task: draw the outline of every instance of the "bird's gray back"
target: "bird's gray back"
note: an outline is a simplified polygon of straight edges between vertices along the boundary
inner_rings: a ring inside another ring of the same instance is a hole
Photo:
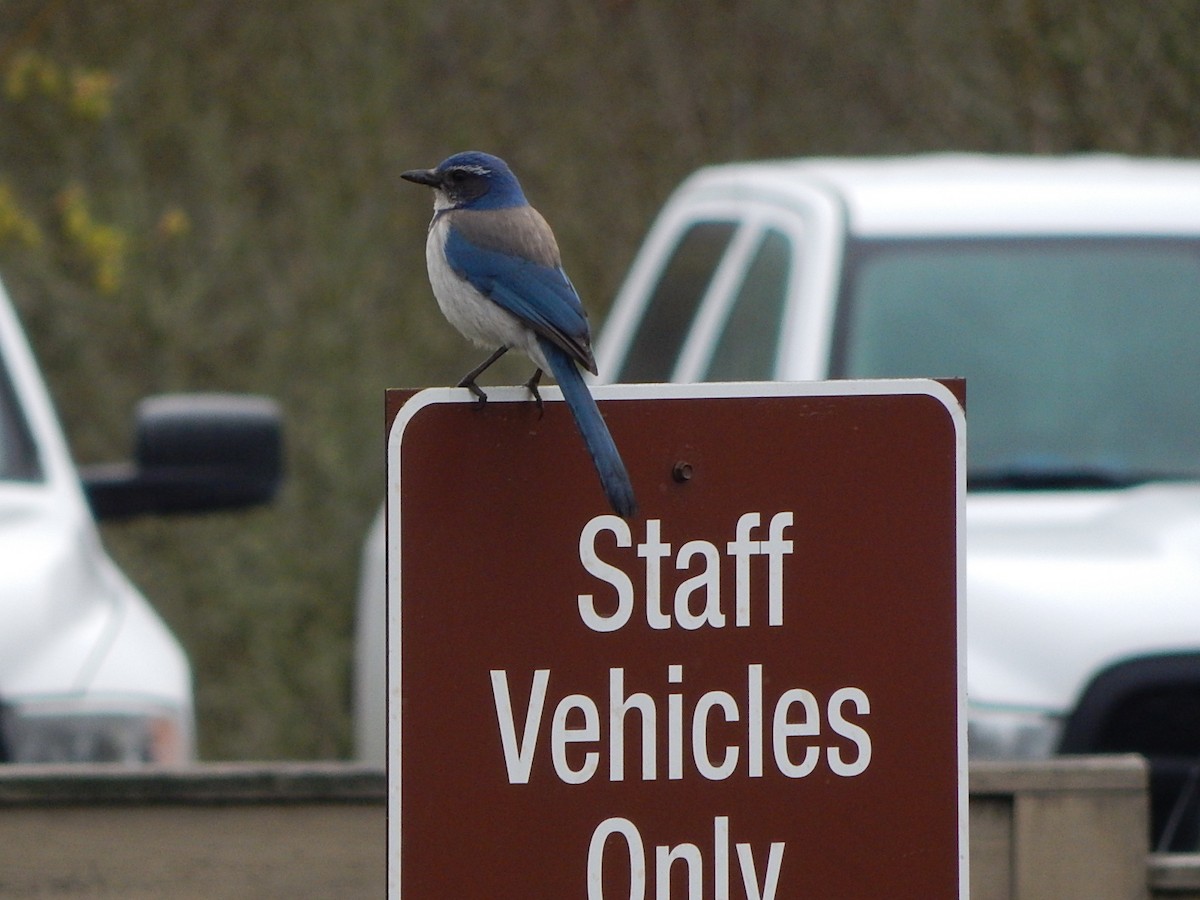
[[[492,250],[527,259],[537,264],[552,268],[561,268],[561,260],[557,243],[549,226],[537,210],[530,206],[493,210],[452,210],[445,213],[454,227],[471,243],[483,249]]]

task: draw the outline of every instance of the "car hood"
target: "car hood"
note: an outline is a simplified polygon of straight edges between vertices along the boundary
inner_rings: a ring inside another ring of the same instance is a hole
[[[1119,490],[1087,491],[971,493],[966,504],[966,593],[968,698],[978,704],[1067,712],[1096,672],[1119,661],[1147,654],[1200,650],[1200,484],[1157,483]]]
[[[103,551],[93,525],[83,509],[64,509],[62,502],[49,503],[38,489],[0,485],[0,700],[22,696],[69,693],[84,689],[94,666],[98,665],[111,630],[116,627],[121,603],[121,582],[111,576],[113,568]]]

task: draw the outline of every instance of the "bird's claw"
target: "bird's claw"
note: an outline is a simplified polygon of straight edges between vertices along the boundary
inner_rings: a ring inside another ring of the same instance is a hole
[[[459,382],[457,386],[467,388],[476,398],[476,407],[481,408],[485,405],[488,399],[487,394],[470,378],[466,378]]]
[[[467,388],[477,399],[477,408],[482,408],[488,398],[486,394],[476,383],[475,379],[508,351],[508,345],[501,345],[481,364],[466,374],[460,381],[457,386]]]
[[[544,405],[538,387],[543,371],[539,367],[525,384],[537,405],[540,420],[544,416]]]

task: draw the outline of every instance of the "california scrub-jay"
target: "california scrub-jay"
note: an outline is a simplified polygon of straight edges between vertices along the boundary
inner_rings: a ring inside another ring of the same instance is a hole
[[[435,189],[434,214],[429,229],[426,250],[428,275],[442,314],[465,336],[479,345],[497,349],[459,382],[483,403],[488,398],[474,380],[511,347],[521,350],[538,366],[527,385],[540,407],[541,401],[537,386],[544,369],[555,377],[599,474],[601,485],[613,510],[627,519],[637,514],[633,489],[619,452],[576,364],[597,374],[586,311],[562,267],[558,247],[548,223],[527,201],[517,179],[503,159],[473,151],[454,154],[435,168],[406,171],[400,177]]]

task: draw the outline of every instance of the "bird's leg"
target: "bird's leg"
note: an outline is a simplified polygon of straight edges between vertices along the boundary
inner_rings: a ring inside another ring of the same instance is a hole
[[[482,406],[487,400],[487,395],[476,383],[475,379],[496,361],[508,351],[508,345],[501,345],[482,363],[468,373],[458,382],[457,386],[468,388],[473,395],[478,399],[478,405]]]
[[[543,402],[539,392],[538,387],[543,371],[541,368],[537,368],[531,377],[525,384],[537,404],[540,419],[544,416]]]

